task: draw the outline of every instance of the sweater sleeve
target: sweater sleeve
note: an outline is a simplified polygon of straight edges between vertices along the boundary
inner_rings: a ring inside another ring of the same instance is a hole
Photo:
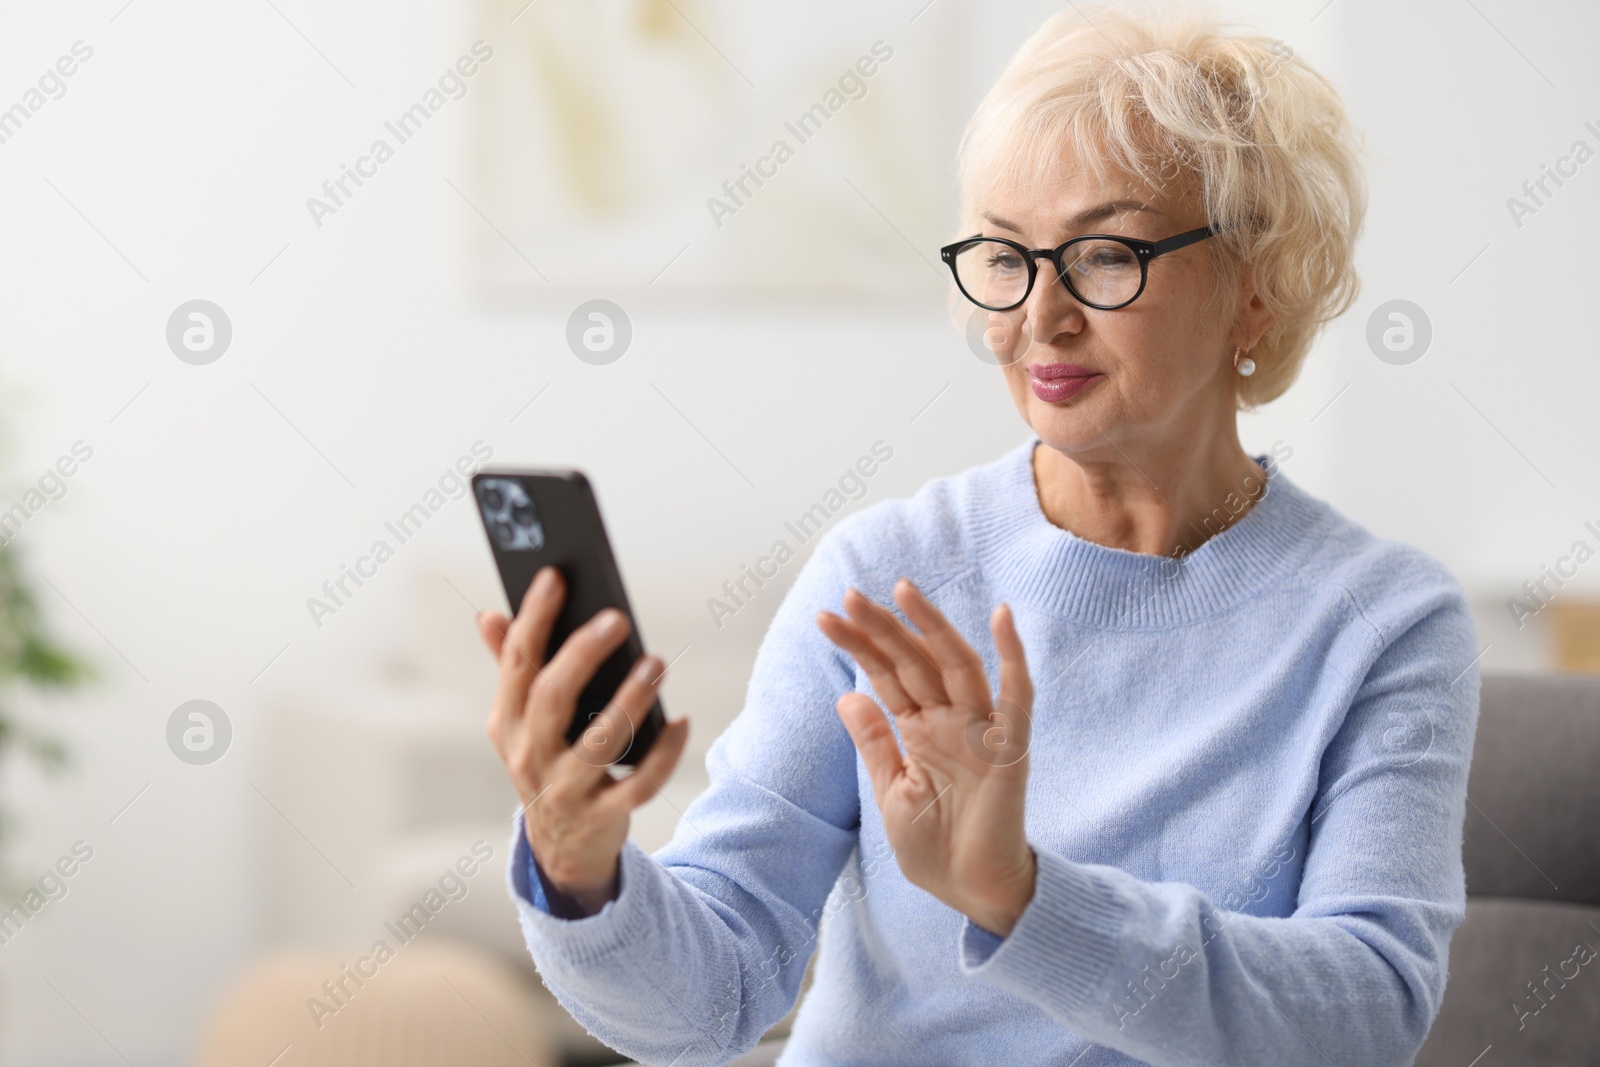
[[[1438,1012],[1446,980],[1449,941],[1466,913],[1461,851],[1466,788],[1478,711],[1475,634],[1465,601],[1455,586],[1433,598],[1392,641],[1379,632],[1375,659],[1322,759],[1295,912],[1288,917],[1264,917],[1222,910],[1192,885],[1144,882],[1114,867],[1076,863],[1037,845],[1036,895],[1004,940],[965,921],[957,948],[962,972],[1027,999],[1087,1038],[1159,1067],[1295,1065],[1385,1067],[1412,1063]]]
[[[854,670],[814,624],[817,610],[840,604],[845,586],[825,536],[800,570],[759,647],[742,712],[707,751],[708,788],[685,809],[670,841],[652,856],[630,840],[621,850],[619,895],[591,916],[568,920],[552,914],[519,819],[510,865],[511,888],[529,951],[546,985],[575,1018],[607,1045],[641,1062],[685,1067],[723,1063],[748,1050],[794,1006],[828,895],[857,841],[860,813],[854,748],[834,708],[839,696],[854,687]]]

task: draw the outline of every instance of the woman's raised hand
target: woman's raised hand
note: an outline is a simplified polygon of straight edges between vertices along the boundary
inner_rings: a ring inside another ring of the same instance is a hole
[[[670,776],[685,746],[688,720],[672,720],[631,774],[615,779],[608,769],[624,754],[633,735],[632,724],[642,722],[655,699],[665,667],[657,656],[642,656],[611,701],[570,748],[564,740],[582,690],[602,664],[626,638],[629,623],[623,613],[607,608],[575,631],[546,663],[543,656],[566,592],[558,570],[546,566],[529,587],[514,621],[498,613],[481,612],[476,619],[482,639],[499,661],[499,683],[486,729],[522,802],[527,839],[551,889],[551,912],[568,917],[595,913],[618,893],[619,856],[629,828],[631,810],[651,799]]]
[[[898,726],[905,748],[903,755],[888,720],[872,697],[855,691],[840,698],[836,708],[866,765],[891,847],[906,878],[991,932],[1006,937],[1034,895],[1035,856],[1025,836],[1024,809],[1033,690],[1024,653],[1009,607],[1002,605],[991,616],[991,629],[1000,659],[1000,695],[994,699],[980,657],[913,583],[903,577],[894,588],[895,601],[919,632],[904,625],[891,612],[850,588],[843,599],[848,619],[824,610],[817,618],[822,632],[859,663]]]

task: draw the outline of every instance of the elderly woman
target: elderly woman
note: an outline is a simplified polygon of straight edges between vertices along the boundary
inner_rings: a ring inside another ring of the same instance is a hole
[[[626,839],[629,811],[654,796],[684,748],[686,721],[674,721],[631,776],[609,774],[623,729],[563,748],[576,691],[622,639],[623,621],[602,614],[539,665],[563,587],[553,571],[534,584],[516,617],[480,621],[502,677],[489,731],[526,805],[510,875],[528,945],[545,981],[576,1018],[611,1046],[652,1064],[720,1064],[744,1052],[793,1007],[810,954],[821,954],[781,1064],[1408,1065],[1441,1006],[1450,938],[1465,914],[1460,832],[1478,702],[1474,630],[1458,583],[1427,555],[1372,535],[1297,487],[1280,469],[1291,449],[1253,457],[1240,448],[1235,413],[1285,391],[1322,323],[1349,307],[1364,193],[1343,108],[1329,83],[1275,43],[1187,17],[1140,18],[1099,11],[1055,17],[1027,42],[979,107],[962,145],[963,237],[941,253],[994,350],[1030,438],[997,459],[859,512],[824,536],[785,598],[756,659],[745,708],[707,754],[710,784],[653,857]],[[647,656],[608,713],[636,718],[648,708],[663,666]]]

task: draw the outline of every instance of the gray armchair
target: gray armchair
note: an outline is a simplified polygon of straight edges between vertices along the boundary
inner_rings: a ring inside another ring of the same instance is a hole
[[[1473,764],[1469,781],[1464,846],[1468,907],[1450,951],[1450,975],[1440,1013],[1416,1067],[1500,1067],[1505,1064],[1562,1067],[1600,1064],[1600,678],[1549,675],[1485,676]]]

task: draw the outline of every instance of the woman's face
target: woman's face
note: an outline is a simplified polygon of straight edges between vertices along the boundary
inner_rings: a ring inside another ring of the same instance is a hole
[[[1003,365],[1008,387],[1021,414],[1044,444],[1079,459],[1113,458],[1131,442],[1164,442],[1175,448],[1203,433],[1206,421],[1234,417],[1233,321],[1223,318],[1234,304],[1226,298],[1206,308],[1218,281],[1205,241],[1154,258],[1144,291],[1128,306],[1108,311],[1087,307],[1066,290],[1048,259],[1038,260],[1038,276],[1024,306],[1002,314],[971,308],[988,327],[987,342]],[[1070,173],[1022,188],[997,189],[974,203],[983,235],[1008,238],[1031,248],[1053,248],[1078,235],[1100,233],[1157,241],[1206,225],[1199,205],[1144,189],[1105,187],[1080,174]]]

